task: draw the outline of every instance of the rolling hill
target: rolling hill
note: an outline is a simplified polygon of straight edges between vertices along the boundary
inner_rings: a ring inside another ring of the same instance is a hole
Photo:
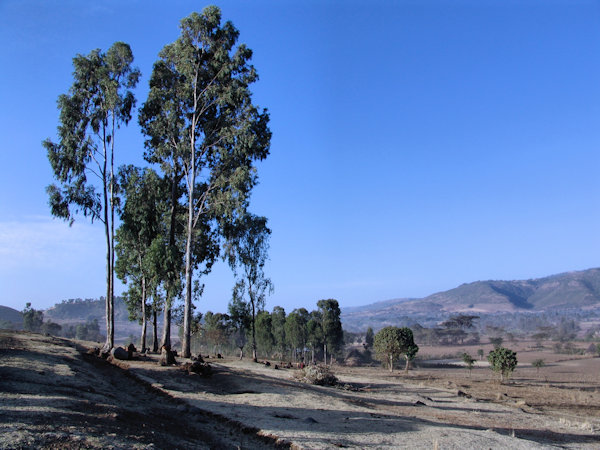
[[[4,326],[9,327],[8,323],[12,324],[12,328],[19,329],[22,327],[23,321],[22,313],[12,308],[4,306],[0,306],[0,325],[4,324]]]
[[[354,308],[345,308],[342,312],[342,321],[347,329],[356,329],[359,323],[369,321],[384,325],[392,324],[397,318],[415,316],[459,313],[480,314],[487,314],[505,312],[537,312],[576,308],[591,308],[600,307],[600,267],[586,270],[564,273],[537,279],[510,281],[491,280],[468,283],[447,291],[436,293],[421,299],[405,299],[391,300]]]

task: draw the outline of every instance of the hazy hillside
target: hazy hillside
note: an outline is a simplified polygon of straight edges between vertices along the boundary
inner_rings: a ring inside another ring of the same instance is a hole
[[[4,306],[0,306],[0,328],[4,322],[9,322],[12,324],[13,328],[20,329],[22,326],[23,321],[21,312],[9,307]]]
[[[50,320],[62,325],[84,323],[97,319],[100,326],[101,333],[105,334],[105,301],[103,297],[99,299],[73,299],[65,300],[44,311],[44,321]],[[122,297],[115,297],[115,339],[118,343],[123,342],[127,343],[130,335],[138,336],[140,332],[141,328],[137,321],[129,322],[127,307]]]
[[[65,300],[44,311],[44,318],[60,323],[68,321],[69,322],[78,321],[85,322],[89,320],[97,319],[100,323],[104,320],[105,314],[105,302],[103,297],[99,299],[73,299]],[[115,321],[128,321],[128,312],[125,304],[123,298],[119,297],[115,297]]]
[[[538,279],[511,281],[501,281],[493,280],[468,283],[447,291],[436,293],[422,299],[405,299],[380,302],[360,307],[342,309],[342,320],[346,329],[362,329],[375,324],[379,327],[410,322],[411,318],[431,318],[446,314],[465,312],[479,314],[527,311],[536,312],[559,309],[600,307],[600,268],[596,268],[583,271],[563,273]]]

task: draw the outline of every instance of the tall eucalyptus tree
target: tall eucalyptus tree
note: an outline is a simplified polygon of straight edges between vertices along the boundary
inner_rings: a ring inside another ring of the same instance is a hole
[[[269,242],[268,241],[271,231],[267,226],[267,219],[247,213],[230,228],[231,232],[226,233],[228,238],[227,247],[230,264],[238,278],[233,291],[233,298],[249,305],[250,321],[250,327],[252,342],[253,360],[257,361],[256,326],[256,313],[264,310],[266,294],[271,292],[273,288],[271,280],[264,275],[264,266],[268,257]]]
[[[192,257],[196,229],[203,223],[229,222],[244,212],[248,201],[248,194],[257,181],[254,161],[264,159],[268,154],[271,134],[268,128],[268,113],[264,110],[260,111],[252,102],[250,86],[258,77],[254,68],[249,62],[253,52],[243,44],[237,45],[239,33],[230,21],[222,23],[219,7],[211,6],[204,9],[202,14],[194,13],[180,22],[181,35],[177,40],[163,48],[153,69],[148,97],[140,116],[140,123],[147,138],[148,160],[161,164],[162,169],[175,181],[182,180],[186,191],[184,198],[186,208],[185,255],[185,290],[184,327],[182,356],[190,357],[190,343],[193,273],[201,264],[205,264],[205,271],[210,270],[210,261]],[[173,233],[169,244],[174,245]]]
[[[140,74],[139,70],[132,67],[133,55],[128,44],[116,41],[105,54],[97,49],[86,56],[78,55],[73,59],[74,71],[74,82],[68,93],[58,96],[58,107],[60,112],[57,143],[48,139],[43,142],[57,182],[47,187],[52,215],[67,220],[71,224],[78,213],[103,223],[106,243],[106,278],[107,282],[106,305],[106,319],[107,337],[102,352],[107,352],[114,346],[114,225],[116,201],[116,180],[114,168],[116,133],[120,126],[129,122],[136,101],[131,90],[136,87]]]
[[[120,209],[120,214],[122,222],[116,233],[116,249],[117,259],[115,265],[115,271],[118,277],[125,283],[131,281],[126,297],[130,311],[130,317],[141,318],[142,326],[141,344],[142,352],[146,350],[147,299],[156,291],[155,285],[160,282],[161,277],[156,268],[159,262],[155,260],[156,253],[151,251],[155,239],[162,243],[163,218],[166,212],[165,207],[165,183],[155,171],[149,168],[141,169],[131,165],[122,167],[119,172],[121,191],[123,199]]]

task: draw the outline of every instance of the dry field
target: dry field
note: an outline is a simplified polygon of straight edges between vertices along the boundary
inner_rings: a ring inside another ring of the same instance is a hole
[[[518,368],[510,382],[501,385],[495,381],[487,367],[476,367],[470,376],[466,369],[457,367],[420,367],[406,375],[402,372],[390,373],[378,367],[358,368],[335,366],[334,371],[344,386],[335,388],[307,385],[294,381],[295,370],[280,370],[243,360],[211,360],[214,373],[210,379],[187,373],[181,366],[161,367],[156,364],[157,357],[143,357],[114,365],[86,354],[83,347],[72,342],[37,335],[0,333],[0,448],[34,447],[39,448],[204,448],[263,448],[271,446],[311,448],[600,448],[600,358],[586,358],[520,351]],[[527,364],[543,357],[548,365],[538,372]]]

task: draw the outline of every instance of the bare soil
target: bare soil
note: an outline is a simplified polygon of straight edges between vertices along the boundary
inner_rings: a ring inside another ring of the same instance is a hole
[[[101,447],[166,448],[263,448],[271,446],[302,448],[593,448],[600,448],[600,358],[578,357],[519,351],[519,366],[511,380],[501,385],[483,362],[469,374],[466,368],[444,364],[391,373],[379,367],[352,367],[334,366],[333,371],[342,384],[337,387],[312,386],[295,381],[295,369],[278,369],[240,359],[209,359],[214,372],[210,378],[188,373],[181,365],[162,367],[157,364],[158,355],[138,356],[132,361],[109,363],[95,356],[86,354],[84,346],[70,341],[37,335],[0,333],[0,448],[97,448]],[[529,362],[543,357],[548,365],[537,372]]]
[[[276,446],[274,440],[258,436],[255,430],[205,412],[172,397],[132,376],[130,372],[87,352],[87,348],[74,341],[35,334],[0,331],[0,449],[33,448],[67,449],[84,448],[267,448]],[[155,364],[148,362],[148,366],[154,368]]]

